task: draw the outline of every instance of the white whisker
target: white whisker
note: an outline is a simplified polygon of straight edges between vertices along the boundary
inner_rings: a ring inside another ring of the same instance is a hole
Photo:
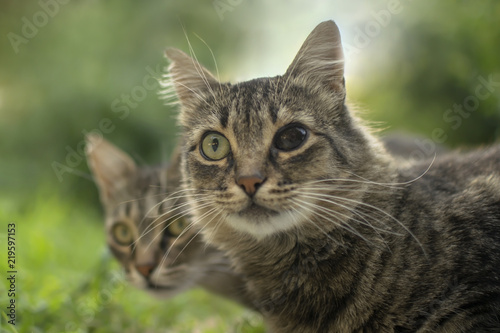
[[[210,243],[211,245],[212,241],[212,240],[218,229],[223,222],[222,222],[227,216],[227,214],[225,214],[219,217],[219,221],[217,221],[210,235],[205,235],[205,243],[204,250],[206,250]],[[218,214],[222,214],[223,213],[221,209],[219,209],[218,212]]]
[[[332,199],[338,200],[355,204],[356,206],[360,206],[368,208],[375,210],[395,222],[400,226],[415,240],[422,250],[425,256],[427,254],[421,243],[417,237],[400,221],[394,217],[392,215],[377,207],[364,202],[347,198],[338,196],[330,195],[328,199],[325,199],[323,194],[319,195],[314,193],[309,193],[308,195],[314,196],[318,198],[323,197],[323,200],[333,204],[340,205],[335,201],[329,199]],[[398,233],[393,233],[396,234]]]
[[[184,203],[180,204],[174,204],[171,209],[158,215],[147,227],[143,232],[141,236],[142,237],[145,233],[149,232],[148,229],[152,228],[156,228],[155,223],[159,220],[179,209],[189,205],[189,203]],[[146,218],[150,217],[149,214],[152,209],[150,209],[146,215],[143,218],[140,223],[138,227],[139,228],[146,219]],[[155,207],[161,205],[167,201],[165,200],[164,200],[154,206]],[[201,202],[206,201],[202,199],[197,199],[199,200],[195,202]],[[184,198],[182,197],[177,197],[180,198]]]
[[[397,186],[404,185],[408,185],[408,183],[379,183],[369,180],[363,179],[363,180],[344,178],[329,178],[325,179],[322,179],[314,181],[309,181],[302,184],[305,185],[312,185],[320,183],[328,183],[333,186],[335,182],[339,182],[339,183],[343,182],[361,184],[377,185],[379,186],[391,188],[397,188]],[[341,184],[344,185],[348,185],[346,184]]]
[[[398,236],[403,236],[403,234],[398,233],[384,229],[378,228],[374,226],[368,221],[367,221],[365,217],[369,218],[373,217],[367,213],[363,212],[359,208],[357,209],[352,208],[330,199],[337,199],[341,197],[336,197],[331,195],[297,191],[298,194],[301,194],[301,197],[313,199],[318,200],[332,204],[343,208],[356,215],[363,219],[366,222],[364,223],[356,219],[354,221],[362,224],[368,226],[376,231],[380,231],[385,233],[389,233]],[[379,212],[374,212],[380,217],[385,216],[387,213],[383,215]],[[343,214],[347,219],[352,218]]]
[[[186,39],[188,44],[189,51],[192,61],[192,63],[196,71],[208,90],[214,98],[214,100],[217,104],[217,99],[215,94],[206,75],[204,68],[201,66],[195,53],[184,26],[182,24],[182,28]]]
[[[183,211],[180,213],[176,214],[177,218],[172,219],[153,239],[150,244],[160,236],[168,227],[181,218],[188,215],[193,209],[190,209]],[[140,237],[138,237],[134,243],[136,243],[145,236],[157,228],[162,226],[162,223],[152,223],[148,226],[147,233],[146,231],[142,233]],[[211,204],[212,203],[208,202],[200,206],[202,208],[210,206]],[[150,226],[154,224],[153,228]],[[154,221],[156,221],[160,218],[158,218]]]
[[[162,262],[167,258],[175,244],[182,236],[201,220],[209,216],[214,212],[216,211],[216,208],[212,208],[206,212],[199,217],[195,220],[191,222],[189,226],[184,229],[173,242],[170,246],[163,259]],[[189,244],[207,225],[206,223],[194,236],[188,243]],[[173,260],[176,261],[177,257]]]
[[[307,205],[311,207],[309,210],[318,216],[326,220],[331,220],[329,217],[336,219],[340,223],[336,223],[337,226],[342,228],[346,230],[359,237],[368,243],[372,243],[350,225],[343,223],[344,221],[339,217],[334,215],[334,213],[347,217],[348,216],[339,212],[328,210],[323,207],[316,204],[295,198],[292,200],[298,205],[301,203]],[[315,210],[321,211],[327,214],[326,216]],[[322,231],[326,234],[324,235],[330,236],[326,232]],[[319,228],[320,227],[313,223],[315,225]]]
[[[181,254],[186,248],[199,234],[206,226],[210,224],[217,215],[219,213],[217,213],[208,221],[203,223],[205,224],[185,245],[181,250],[174,260],[173,260],[172,264],[176,261]],[[211,215],[212,213],[217,211],[217,208],[212,208],[211,213],[207,215],[207,217]]]
[[[296,207],[292,207],[293,210],[304,218],[304,221],[308,221],[309,222],[318,228],[325,236],[338,245],[338,243],[335,239],[319,226],[312,221],[298,209]],[[299,203],[294,200],[292,200],[296,206],[297,206],[303,210],[310,212],[314,216],[318,216],[317,212]],[[292,215],[296,220],[296,222],[298,222],[298,218]],[[300,226],[300,223],[297,223],[296,224]]]

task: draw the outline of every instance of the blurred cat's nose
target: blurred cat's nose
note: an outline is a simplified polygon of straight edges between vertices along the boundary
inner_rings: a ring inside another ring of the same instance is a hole
[[[236,181],[239,186],[250,196],[253,196],[265,179],[259,175],[254,175],[252,176],[244,176],[238,177]]]
[[[144,265],[136,265],[136,268],[138,272],[146,278],[148,278],[156,266],[152,264],[148,264]]]

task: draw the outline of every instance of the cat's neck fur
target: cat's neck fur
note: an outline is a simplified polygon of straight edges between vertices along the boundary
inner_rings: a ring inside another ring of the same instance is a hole
[[[402,328],[420,327],[419,332],[461,332],[474,327],[499,328],[500,322],[490,315],[500,307],[500,287],[496,279],[500,278],[499,264],[500,200],[500,145],[486,150],[463,155],[445,155],[436,160],[431,160],[394,170],[396,176],[390,184],[374,184],[372,188],[367,188],[362,203],[378,208],[370,211],[362,208],[363,217],[372,224],[356,228],[357,235],[350,230],[335,229],[325,234],[313,226],[307,226],[310,230],[293,233],[279,233],[260,240],[252,236],[241,233],[224,224],[211,239],[230,254],[238,271],[245,272],[248,281],[247,288],[259,311],[263,313],[272,332],[392,332],[395,326]],[[449,313],[467,310],[470,303],[483,310],[483,315],[463,320],[454,317],[448,320]],[[405,319],[405,311],[419,313],[420,317]],[[491,283],[485,291],[475,286]],[[359,221],[350,220],[345,225],[359,225]],[[471,248],[463,249],[460,244],[467,239],[465,246]]]

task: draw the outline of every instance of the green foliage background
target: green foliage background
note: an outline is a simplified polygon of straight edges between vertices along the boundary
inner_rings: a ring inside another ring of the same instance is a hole
[[[188,37],[200,62],[215,71],[212,55],[205,43],[212,49],[222,78],[228,80],[283,73],[309,31],[322,20],[335,19],[341,29],[345,46],[349,45],[346,76],[350,101],[366,110],[361,115],[389,131],[404,131],[430,138],[435,129],[442,129],[446,136],[443,144],[450,147],[473,146],[495,142],[500,135],[500,3],[495,0],[476,1],[432,0],[324,1],[261,1],[231,0],[203,1],[45,0],[26,2],[7,0],[0,3],[0,275],[0,310],[6,311],[8,285],[3,275],[7,271],[6,244],[7,223],[16,223],[17,295],[17,325],[11,327],[2,316],[0,329],[9,332],[263,332],[260,316],[198,290],[190,292],[170,300],[156,300],[128,286],[120,278],[120,269],[105,249],[101,212],[94,184],[90,180],[86,163],[79,152],[84,131],[98,130],[103,119],[108,119],[113,129],[104,136],[133,155],[142,164],[156,164],[167,159],[176,141],[175,110],[163,105],[154,89],[129,106],[127,115],[113,111],[113,104],[144,85],[144,77],[167,65],[161,54],[166,46],[174,46],[188,51]],[[476,110],[461,117],[459,127],[443,118],[447,111],[476,93],[480,76],[495,82],[490,95],[479,103]],[[29,39],[23,29],[26,21],[42,23]],[[25,38],[26,42],[13,47],[12,34]],[[57,176],[53,163],[68,167]],[[384,18],[383,14],[396,5],[399,10]],[[45,24],[41,13],[46,11],[51,8]]]

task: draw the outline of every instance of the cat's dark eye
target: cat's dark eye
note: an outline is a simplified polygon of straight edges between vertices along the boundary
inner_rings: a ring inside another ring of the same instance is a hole
[[[132,231],[125,223],[121,222],[115,224],[112,228],[112,233],[111,231],[112,236],[116,243],[123,246],[127,246],[132,244],[133,242],[133,235]]]
[[[185,229],[188,225],[187,220],[184,218],[178,218],[174,220],[169,222],[170,224],[168,228],[168,231],[171,236],[179,236]]]
[[[221,134],[217,132],[209,132],[204,135],[202,140],[200,149],[203,157],[208,160],[215,161],[220,160],[224,158],[229,154],[230,150],[230,146],[229,142],[226,137]]]
[[[284,151],[290,151],[299,148],[306,140],[308,135],[308,131],[302,126],[298,124],[289,124],[278,131],[275,136],[274,140],[274,144],[277,149]]]

